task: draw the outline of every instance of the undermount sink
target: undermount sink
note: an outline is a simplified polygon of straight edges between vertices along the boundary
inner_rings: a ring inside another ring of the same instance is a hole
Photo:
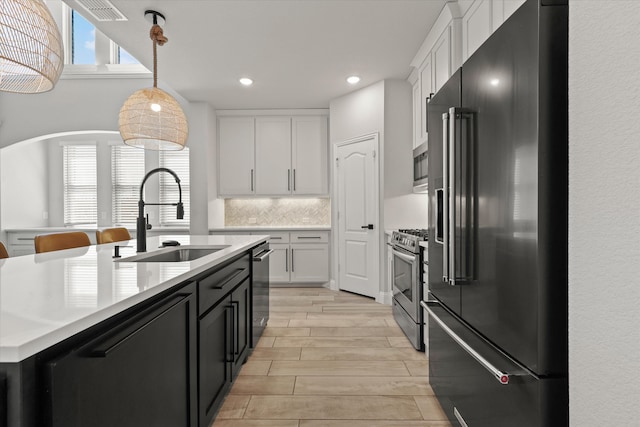
[[[189,246],[177,247],[168,249],[166,248],[148,253],[143,253],[130,257],[119,259],[120,262],[183,262],[192,261],[211,254],[230,246],[228,245],[223,245],[221,246]]]

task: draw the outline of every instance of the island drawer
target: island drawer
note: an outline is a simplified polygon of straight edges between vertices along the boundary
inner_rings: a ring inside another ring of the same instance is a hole
[[[249,254],[246,254],[221,267],[219,267],[211,273],[200,277],[197,281],[199,304],[198,315],[201,316],[216,304],[226,295],[250,275],[251,259]]]

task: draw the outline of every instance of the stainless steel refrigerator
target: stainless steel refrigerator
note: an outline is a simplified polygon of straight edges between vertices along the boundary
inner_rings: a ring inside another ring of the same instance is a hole
[[[429,294],[423,304],[428,312],[430,383],[453,425],[476,427],[544,427],[568,426],[567,239],[568,207],[568,11],[567,1],[528,0],[473,54],[431,100],[428,106],[429,140],[429,234]]]

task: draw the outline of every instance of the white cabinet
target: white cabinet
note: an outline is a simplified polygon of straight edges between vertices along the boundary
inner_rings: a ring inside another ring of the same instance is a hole
[[[421,142],[422,137],[421,132],[422,125],[421,116],[422,112],[421,103],[421,98],[420,83],[418,79],[413,85],[412,88],[413,114],[413,148],[416,148]]]
[[[219,172],[219,195],[223,197],[252,195],[269,196],[298,195],[328,195],[328,140],[327,117],[323,115],[319,116],[275,116],[219,117],[219,154],[218,158]]]
[[[308,282],[326,282],[329,280],[328,273],[329,257],[328,244],[321,244],[303,243],[301,244],[291,244],[291,282],[295,283]]]
[[[270,235],[269,244],[273,252],[269,257],[270,283],[323,283],[329,281],[329,231],[303,231],[287,232],[279,231],[273,232],[265,229],[249,232],[244,231],[240,232],[231,231],[215,232],[215,234],[236,234]]]
[[[462,19],[463,53],[463,62],[467,60],[491,35],[491,34],[523,4],[526,0],[475,0],[465,13]]]
[[[433,72],[433,86],[434,92],[437,92],[444,84],[452,74],[451,39],[452,26],[447,26],[436,42],[436,43],[431,53]]]
[[[253,117],[220,117],[218,124],[219,147],[218,154],[219,190],[220,195],[252,195],[255,191],[255,126]]]
[[[255,122],[255,135],[256,167],[255,184],[256,194],[263,195],[283,195],[290,194],[292,189],[291,142],[291,117],[256,117]],[[222,163],[226,160],[221,158]]]
[[[419,67],[418,74],[418,80],[414,89],[413,100],[414,104],[414,148],[427,141],[427,103],[433,93],[433,70],[430,52]]]
[[[465,14],[462,20],[463,42],[463,61],[467,60],[493,32],[493,0],[476,0]]]
[[[292,122],[292,194],[318,195],[328,194],[328,129],[326,116],[305,116],[303,117],[293,117]]]

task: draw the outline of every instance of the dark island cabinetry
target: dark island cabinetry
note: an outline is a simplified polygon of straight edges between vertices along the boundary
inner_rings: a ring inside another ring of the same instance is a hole
[[[195,425],[196,357],[197,346],[196,333],[196,304],[195,285],[190,285],[134,316],[121,326],[104,334],[76,350],[46,363],[47,390],[51,427],[100,427],[145,425],[162,426],[183,426]]]
[[[135,427],[145,426],[164,427],[209,427],[233,381],[249,354],[252,335],[252,266],[250,249],[192,277],[180,284],[20,362],[0,364],[0,427]]]

